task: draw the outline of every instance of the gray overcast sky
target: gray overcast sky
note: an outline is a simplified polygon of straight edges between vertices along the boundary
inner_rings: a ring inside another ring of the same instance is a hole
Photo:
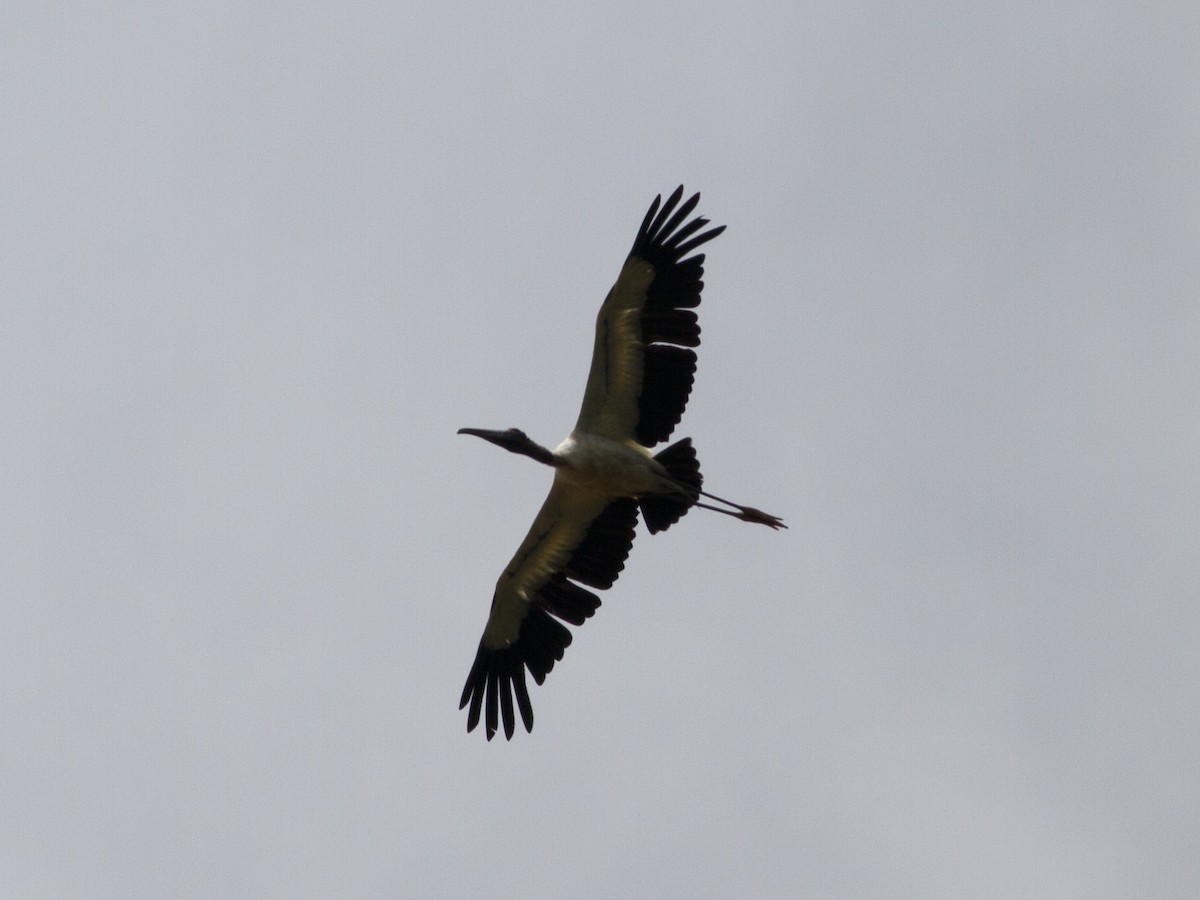
[[[10,3],[0,15],[0,732],[0,895],[7,897],[668,897],[1107,898],[1195,896],[1200,860],[1200,8],[1191,2],[591,4],[197,4]],[[680,435],[693,435],[712,489],[785,516],[792,530],[778,533],[695,512],[665,535],[640,534],[625,572],[534,699],[536,731],[488,745],[456,708],[497,578],[545,495],[549,472],[454,430],[515,425],[554,445],[575,421],[596,314],[652,197],[683,181],[727,232],[709,247],[700,371]]]

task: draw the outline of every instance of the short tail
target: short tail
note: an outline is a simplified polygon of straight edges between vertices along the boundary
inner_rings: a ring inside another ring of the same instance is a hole
[[[696,501],[696,496],[681,494],[647,494],[638,500],[644,521],[652,534],[665,530],[678,521]],[[684,438],[656,454],[654,459],[664,467],[674,481],[699,493],[703,480],[698,459],[690,438]]]

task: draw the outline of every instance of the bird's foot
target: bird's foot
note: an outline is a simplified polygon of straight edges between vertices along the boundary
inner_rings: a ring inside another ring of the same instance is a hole
[[[744,521],[762,524],[776,530],[781,528],[786,529],[788,528],[780,518],[751,507],[738,506],[739,513],[735,516]]]

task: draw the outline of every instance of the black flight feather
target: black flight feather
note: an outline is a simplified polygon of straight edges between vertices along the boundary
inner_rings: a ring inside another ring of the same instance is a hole
[[[696,363],[695,353],[681,348],[697,347],[700,342],[700,330],[694,308],[700,304],[704,254],[687,257],[688,253],[720,234],[724,225],[696,234],[710,222],[702,216],[685,222],[699,203],[699,193],[680,204],[684,191],[681,185],[662,204],[661,195],[651,204],[629,255],[652,265],[654,277],[648,288],[640,319],[644,355],[642,389],[639,401],[636,439],[644,445],[651,446],[668,438],[682,417],[692,386]]]

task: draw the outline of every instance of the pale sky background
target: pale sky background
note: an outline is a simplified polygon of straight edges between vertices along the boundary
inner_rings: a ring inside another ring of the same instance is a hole
[[[382,897],[1189,898],[1200,880],[1200,7],[1195,2],[556,4],[7,3],[0,23],[0,898]],[[700,211],[729,230],[709,246],[697,387],[678,435],[693,435],[712,490],[785,516],[792,530],[778,533],[695,511],[664,536],[640,532],[625,572],[533,700],[538,725],[509,743],[467,734],[457,703],[498,577],[544,497],[550,472],[454,430],[515,425],[553,446],[574,422],[589,360],[593,318],[654,195],[682,183],[703,193]]]

